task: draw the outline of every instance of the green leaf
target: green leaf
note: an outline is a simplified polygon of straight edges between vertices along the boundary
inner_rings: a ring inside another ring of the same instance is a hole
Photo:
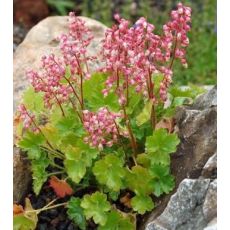
[[[116,201],[118,199],[120,192],[111,191],[110,190],[108,194],[109,198],[110,198],[114,201]]]
[[[140,164],[146,168],[148,168],[150,166],[151,162],[148,155],[145,153],[141,153],[143,154],[138,154],[136,160],[138,164]]]
[[[105,225],[103,226],[99,226],[98,230],[134,230],[135,228],[134,224],[127,218],[123,216],[118,212],[114,210],[112,210],[108,215],[108,217]]]
[[[136,210],[139,214],[143,215],[146,211],[150,211],[154,208],[154,204],[150,196],[136,195],[138,196],[134,196],[131,200],[131,204],[134,210],[135,212]]]
[[[44,110],[44,106],[43,93],[37,92],[34,91],[33,87],[29,87],[25,92],[23,96],[23,103],[28,110],[31,111],[35,113],[40,113]]]
[[[13,229],[16,230],[32,230],[36,229],[37,221],[38,223],[38,218],[37,214],[33,208],[29,199],[27,197],[25,200],[25,209],[24,213],[17,215],[14,216],[13,221]]]
[[[23,137],[22,140],[19,141],[17,145],[21,148],[25,150],[38,150],[40,145],[41,145],[45,142],[45,138],[44,137],[41,133],[36,134],[32,132],[28,131],[27,131]]]
[[[176,151],[176,148],[180,141],[176,134],[170,134],[164,129],[159,129],[155,131],[154,131],[152,136],[147,137],[145,147],[146,145],[146,152],[149,153],[157,153],[155,152],[164,153],[172,153]]]
[[[199,95],[205,92],[205,89],[194,85],[189,85],[188,87],[184,88],[183,88],[180,86],[173,86],[169,88],[169,93],[174,97],[185,97],[194,99]]]
[[[154,86],[154,94],[158,96],[159,96],[160,83],[162,82],[164,78],[163,74],[154,74],[152,78],[153,78]]]
[[[127,114],[129,114],[130,115],[135,113],[135,114],[140,112],[139,109],[140,111],[139,107],[140,109],[139,103],[142,102],[142,95],[138,93],[137,94],[134,88],[129,88],[129,100],[128,105],[126,109]]]
[[[58,121],[54,123],[58,130],[60,135],[61,136],[65,138],[65,136],[71,135],[75,135],[77,137],[82,137],[85,133],[85,131],[82,124],[74,112],[71,113],[73,114],[68,114],[68,116],[64,117],[62,116]]]
[[[102,184],[108,186],[108,188],[114,191],[119,191],[122,186],[122,178],[123,178],[125,174],[125,170],[123,167],[123,161],[115,155],[110,154],[108,155],[107,155],[102,159],[96,162],[93,168],[93,172],[96,177],[97,180]]]
[[[80,181],[84,176],[86,172],[86,165],[82,164],[81,160],[80,162],[79,162],[72,160],[65,160],[64,163],[64,165],[68,175],[75,183],[79,183]]]
[[[102,91],[105,87],[105,83],[107,76],[107,75],[100,73],[94,73],[96,74],[92,75],[90,79],[84,82],[83,86],[84,98],[87,102],[86,104],[88,105],[91,110],[95,111],[99,109],[100,107],[104,107],[106,106],[110,108],[111,110],[115,111],[119,111],[120,106],[119,105],[117,96],[113,93],[108,93],[110,94],[106,97],[103,96]]]
[[[105,194],[98,192],[96,192],[91,195],[85,195],[81,203],[81,207],[84,209],[84,213],[87,219],[93,218],[93,219],[96,224],[105,225],[105,224],[107,220],[108,211],[111,209],[109,202],[107,201],[107,197]]]
[[[51,144],[53,148],[58,149],[60,144],[60,135],[56,127],[50,123],[47,123],[47,124],[41,127],[41,129],[43,133],[47,139]]]
[[[144,138],[146,130],[146,127],[145,127],[148,123],[145,124],[141,126],[138,126],[136,121],[135,119],[131,119],[131,127],[134,135],[138,140],[142,140],[142,138]],[[152,132],[152,127],[151,130]]]
[[[48,177],[48,173],[46,172],[46,168],[47,168],[50,162],[48,158],[47,157],[46,153],[42,152],[41,151],[41,155],[39,159],[32,160],[31,163],[32,174],[33,182],[33,189],[36,195],[38,195],[40,191],[42,186],[46,181]]]
[[[125,178],[127,186],[127,187],[133,191],[138,195],[146,195],[151,194],[153,190],[151,182],[152,177],[150,175],[147,169],[141,166],[137,165],[137,166],[132,167],[132,170],[126,170],[126,174]]]
[[[64,165],[66,169],[67,173],[70,177],[75,183],[79,183],[80,181],[84,176],[86,172],[87,167],[90,167],[92,164],[92,160],[96,158],[98,154],[98,150],[97,149],[93,149],[91,148],[80,139],[78,139],[78,140],[74,147],[70,146],[66,147],[63,151],[65,154],[66,158],[64,161]]]
[[[136,121],[137,121],[137,125],[140,126],[150,120],[152,105],[153,102],[149,101],[145,104],[145,105],[141,113],[137,116]]]
[[[173,100],[172,107],[174,107],[174,108],[178,106],[180,106],[186,104],[192,104],[193,100],[191,98],[187,97],[175,97]]]
[[[86,228],[86,220],[83,211],[82,207],[80,206],[81,202],[81,199],[79,198],[71,197],[71,198],[68,203],[67,208],[67,213],[70,219],[74,221],[74,222],[81,230],[85,230]]]
[[[158,152],[151,152],[147,154],[149,159],[151,163],[152,164],[156,164],[160,163],[165,165],[169,165],[170,163],[170,154],[166,152],[160,152],[156,151]]]
[[[36,224],[30,219],[25,216],[23,215],[25,214],[20,214],[22,215],[17,215],[13,217],[13,230],[34,230],[36,228]]]
[[[153,166],[152,164],[149,170],[150,173],[153,178],[153,181],[152,181],[154,189],[154,195],[159,196],[163,193],[167,193],[167,194],[171,191],[172,191],[175,185],[174,177],[171,175],[170,174],[170,170],[169,166],[164,165],[160,164],[154,164]]]

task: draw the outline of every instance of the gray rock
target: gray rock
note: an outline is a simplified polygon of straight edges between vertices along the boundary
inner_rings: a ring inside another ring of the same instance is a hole
[[[217,153],[214,154],[214,155],[209,158],[204,167],[202,171],[201,176],[203,178],[216,178],[217,174]]]
[[[163,213],[156,219],[151,223],[147,225],[146,230],[156,230],[160,229],[173,230],[204,230],[202,229],[208,225],[203,214],[202,209],[202,205],[204,201],[207,190],[209,186],[210,180],[208,179],[184,179],[179,186],[176,193],[171,197],[169,202]]]
[[[217,88],[216,86],[214,87],[205,94],[201,95],[198,97],[193,105],[194,108],[197,109],[202,110],[208,108],[208,107],[217,106]]]
[[[156,207],[145,220],[141,229],[157,229],[164,228],[169,230],[173,229],[172,226],[165,225],[165,223],[169,223],[163,217],[158,219],[161,214],[165,212],[165,208],[169,203],[171,195],[176,192],[176,189],[181,186],[180,183],[186,178],[195,179],[199,178],[202,179],[206,178],[211,179],[216,179],[216,166],[215,162],[217,157],[216,153],[217,143],[217,134],[216,119],[217,115],[216,96],[216,87],[213,88],[196,99],[193,105],[189,106],[185,106],[178,108],[176,116],[177,130],[178,135],[180,138],[181,142],[176,153],[173,154],[171,159],[172,169],[172,173],[175,177],[176,181],[176,186],[172,193],[164,196],[156,201]],[[186,230],[191,229],[196,230],[205,228],[211,217],[209,218],[203,214],[203,205],[202,203],[194,208],[193,216],[190,216],[190,221],[180,225],[175,229]],[[154,226],[154,228],[148,228],[145,226]],[[208,200],[205,207],[209,205]],[[209,208],[206,213],[210,213]],[[154,225],[148,224],[150,223],[154,223]],[[181,219],[181,216],[177,217]]]
[[[24,40],[17,48],[14,54],[14,111],[19,102],[23,91],[30,84],[26,78],[25,73],[27,69],[31,68],[35,70],[39,68],[40,64],[41,57],[45,54],[53,53],[56,55],[60,55],[57,40],[56,42],[56,37],[61,34],[67,32],[68,25],[67,22],[68,17],[58,16],[53,16],[45,19],[40,22],[30,30]],[[21,152],[15,146],[14,151],[14,201],[17,202],[21,200],[26,193],[28,187],[31,180],[31,174],[28,162],[25,161],[23,156]],[[86,21],[86,25],[90,28],[94,36],[92,43],[88,49],[89,54],[96,56],[100,48],[100,41],[103,39],[105,31],[107,27],[100,23],[94,20],[84,17],[80,17]],[[90,68],[95,69],[100,65],[97,62],[94,66],[90,66]]]
[[[217,216],[217,180],[215,180],[211,183],[210,184],[204,201],[203,208],[203,213],[205,218],[207,222],[209,222],[214,218]]]
[[[30,167],[29,163],[26,159],[25,155],[20,152],[19,149],[14,147],[13,166],[13,199],[15,203],[16,203],[20,202],[22,198],[26,195],[27,192],[32,179],[31,176]]]
[[[176,153],[172,155],[172,172],[175,176],[177,186],[185,178],[197,178],[200,176],[204,166],[210,157],[216,153],[217,143],[217,109],[215,101],[216,101],[216,87],[215,87],[203,95],[199,96],[192,106],[185,106],[178,108],[176,116],[176,121],[178,128],[178,135],[181,141],[181,143]]]

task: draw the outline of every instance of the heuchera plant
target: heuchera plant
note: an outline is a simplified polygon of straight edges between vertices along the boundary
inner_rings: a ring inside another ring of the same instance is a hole
[[[191,15],[191,9],[179,3],[176,10],[171,11],[171,20],[163,26],[162,35],[154,34],[154,25],[150,24],[142,17],[134,25],[130,25],[128,21],[115,14],[117,24],[107,30],[103,41],[100,55],[96,57],[90,56],[87,51],[93,37],[83,20],[70,13],[69,18],[69,32],[59,37],[61,56],[56,56],[52,54],[43,56],[41,60],[41,67],[39,71],[29,70],[27,74],[32,86],[24,94],[23,103],[19,105],[16,118],[17,126],[17,144],[21,149],[26,151],[30,160],[33,179],[33,191],[38,195],[44,183],[48,181],[59,199],[70,195],[68,202],[58,203],[56,199],[40,209],[34,210],[27,198],[23,209],[20,205],[14,205],[14,229],[35,229],[37,221],[37,215],[42,211],[61,206],[65,207],[69,216],[81,230],[87,229],[87,221],[90,220],[97,224],[99,230],[119,229],[124,230],[132,230],[136,228],[136,215],[145,213],[154,209],[154,198],[171,191],[174,187],[174,179],[170,172],[170,154],[174,153],[179,142],[177,135],[173,132],[172,117],[175,106],[183,104],[189,97],[194,98],[194,91],[182,91],[178,88],[168,88],[172,82],[174,61],[179,60],[183,66],[187,67],[186,56],[186,48],[189,44],[187,33],[190,29]],[[92,66],[96,61],[101,63],[102,68],[92,71]],[[172,104],[166,108],[165,103],[168,98]],[[170,123],[162,123],[163,119]]]

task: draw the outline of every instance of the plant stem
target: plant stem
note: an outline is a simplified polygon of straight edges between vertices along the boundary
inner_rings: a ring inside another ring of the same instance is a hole
[[[64,76],[64,79],[67,81],[71,88],[74,94],[79,102],[80,105],[83,110],[83,106],[81,101],[74,88],[72,84],[69,79]]]
[[[81,122],[83,123],[83,120],[81,116],[76,107],[71,99],[69,99],[71,104],[72,104],[72,106],[74,110],[77,114]]]
[[[25,211],[25,213],[31,213],[36,212],[36,214],[39,214],[40,212],[55,208],[69,204],[67,203],[69,202],[65,202],[63,203],[58,204],[51,206],[46,206],[40,209],[34,210]]]
[[[64,116],[65,118],[65,113],[60,101],[58,99],[55,93],[53,91],[51,92],[58,104],[61,110],[63,118]],[[44,80],[40,77],[38,78],[45,84],[46,84]],[[55,61],[57,65],[59,64]]]
[[[152,105],[151,112],[151,116],[150,114],[151,118],[150,119],[152,128],[154,129],[152,130],[155,130],[156,122],[157,122],[156,119],[156,115],[154,103]]]
[[[123,106],[124,115],[125,117],[126,123],[130,138],[131,145],[133,150],[134,155],[136,158],[137,152],[137,146],[135,138],[133,133],[132,130],[130,123],[130,121],[128,115],[127,115],[125,107]]]
[[[80,74],[80,88],[81,98],[81,102],[82,110],[84,110],[84,105],[83,90],[83,74],[79,61],[75,55],[78,66]]]
[[[46,141],[49,146],[49,147],[53,149],[52,145],[50,143],[40,128],[36,123],[32,117],[31,117],[26,108],[25,108],[27,116],[30,118],[35,127],[36,127],[46,140]]]
[[[176,38],[175,43],[173,50],[173,55],[172,60],[169,66],[169,69],[173,69],[172,68],[175,58],[175,53],[177,46],[177,32],[175,35]]]
[[[61,110],[63,118],[64,116],[65,118],[65,113],[63,108],[55,93],[52,93],[54,96]]]
[[[64,155],[55,150],[54,148],[50,149],[47,148],[43,146],[40,146],[40,148],[45,149],[43,150],[48,151],[52,153],[56,158],[65,159]]]
[[[64,173],[66,171],[62,170],[64,171],[60,171],[49,173],[48,176],[57,175]]]
[[[58,200],[56,199],[53,200],[43,207],[44,208],[48,207],[52,204]]]

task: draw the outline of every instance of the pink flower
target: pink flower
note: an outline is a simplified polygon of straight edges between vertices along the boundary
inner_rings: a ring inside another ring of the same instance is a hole
[[[32,70],[27,71],[27,76],[30,82],[34,88],[36,92],[44,92],[44,96],[45,104],[48,108],[51,108],[53,104],[59,102],[57,103],[61,104],[67,101],[72,91],[71,87],[69,85],[65,85],[60,82],[65,74],[65,70],[66,66],[65,65],[61,59],[56,57],[52,54],[50,55],[46,55],[42,57],[41,63],[42,63],[41,69],[38,73]]]
[[[90,146],[96,147],[102,150],[104,145],[110,147],[115,143],[119,140],[118,139],[119,135],[127,136],[127,132],[123,131],[119,129],[115,121],[123,116],[119,113],[115,113],[111,112],[107,109],[108,108],[102,107],[96,112],[91,112],[87,110],[83,110],[83,123],[84,127],[88,134],[84,139],[85,142],[90,144]]]
[[[88,56],[87,55],[87,48],[92,40],[94,38],[93,37],[90,30],[85,26],[85,22],[74,14],[72,11],[70,14],[69,12],[69,30],[68,34],[63,34],[58,38],[60,42],[60,47],[64,60],[65,64],[71,68],[71,73],[73,74],[82,75],[87,79],[89,78],[88,61],[94,60],[96,58]],[[83,70],[82,65],[86,65],[86,70]]]
[[[39,131],[34,122],[35,118],[35,115],[28,111],[25,106],[24,104],[20,104],[17,109],[18,114],[18,118],[22,121],[23,127],[25,129],[30,129],[34,132],[38,132]]]
[[[172,80],[172,69],[173,59],[180,59],[182,65],[187,66],[186,57],[185,59],[186,52],[185,48],[190,43],[186,33],[190,30],[189,22],[191,21],[191,9],[179,3],[176,11],[172,11],[171,16],[171,20],[163,26],[163,36],[161,36],[154,34],[155,26],[147,22],[145,18],[141,18],[131,27],[129,27],[129,22],[118,15],[115,15],[115,18],[118,22],[118,24],[107,30],[103,44],[103,48],[102,52],[105,65],[103,72],[107,72],[109,75],[106,83],[106,87],[103,91],[104,96],[108,96],[109,92],[113,91],[117,94],[119,98],[118,100],[121,105],[125,105],[128,99],[125,92],[129,86],[134,87],[137,93],[141,93],[150,99],[155,100],[154,89],[154,84],[152,76],[157,73],[162,73],[164,76],[161,86],[160,94],[163,101],[166,99],[166,92]]]

